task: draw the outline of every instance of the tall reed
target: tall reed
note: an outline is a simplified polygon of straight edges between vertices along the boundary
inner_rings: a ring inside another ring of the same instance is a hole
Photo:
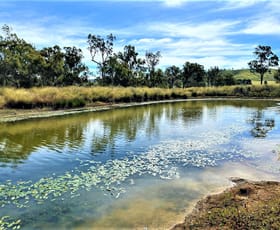
[[[49,87],[25,89],[5,88],[0,88],[0,108],[18,108],[22,109],[41,108],[47,107],[53,109],[82,107],[88,105],[93,105],[99,103],[139,102],[155,100],[174,99],[180,99],[200,97],[244,97],[273,98],[280,97],[280,85],[266,85],[262,86],[258,85],[251,85],[249,86],[234,86],[212,87],[196,87],[183,89],[179,88],[169,89],[141,87],[137,88],[129,87],[79,87],[75,86],[63,87]]]

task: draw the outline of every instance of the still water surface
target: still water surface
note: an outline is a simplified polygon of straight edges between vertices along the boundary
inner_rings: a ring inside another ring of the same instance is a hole
[[[280,152],[280,106],[276,101],[215,100],[195,101],[167,103],[61,117],[0,124],[0,219],[0,228],[10,226],[25,229],[144,229],[167,229],[174,224],[183,220],[183,216],[193,205],[196,200],[209,193],[218,191],[226,186],[230,186],[229,177],[238,176],[250,179],[261,179],[280,180],[280,165],[278,160]]]

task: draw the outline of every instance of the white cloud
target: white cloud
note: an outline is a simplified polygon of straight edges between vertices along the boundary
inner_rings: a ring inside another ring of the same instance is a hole
[[[168,7],[178,7],[182,5],[183,5],[183,3],[187,2],[183,0],[164,0],[164,5]]]
[[[194,63],[198,63],[204,66],[206,70],[207,69],[211,68],[209,67],[219,66],[219,68],[226,68],[226,69],[230,68],[236,69],[247,68],[248,57],[239,57],[236,59],[228,58],[230,57],[218,56],[214,55],[214,56],[194,57],[190,57],[187,59],[183,57],[173,56],[163,56],[161,60],[160,61],[160,65],[163,67],[167,67],[172,65],[176,65],[177,66],[182,67],[186,61],[188,61]]]
[[[248,23],[248,25],[242,32],[246,34],[265,35],[280,35],[280,22],[279,18],[271,17],[265,17],[263,18],[255,19]]]
[[[138,40],[134,40],[130,41],[131,44],[136,46],[137,50],[143,56],[146,50],[153,50],[151,51],[161,50],[162,58],[160,62],[160,67],[165,67],[173,65],[181,66],[187,61],[196,62],[205,65],[206,69],[212,66],[219,66],[222,68],[238,68],[236,67],[242,68],[246,67],[249,59],[248,55],[250,55],[254,47],[253,45],[243,44],[238,44],[230,42],[225,39],[202,40],[193,38],[183,38],[179,39],[175,38],[170,38],[166,37],[160,39],[144,38]],[[233,61],[235,58],[237,61]]]
[[[162,56],[159,67],[165,67],[173,65],[181,66],[187,61],[196,62],[202,64],[207,68],[218,65],[222,68],[226,68],[231,67],[235,68],[240,67],[246,67],[248,58],[244,58],[252,52],[253,48],[246,45],[231,43],[226,39],[226,35],[231,34],[235,25],[240,22],[220,21],[213,21],[202,24],[193,24],[183,23],[179,24],[167,23],[153,23],[149,25],[145,25],[146,30],[142,27],[128,28],[120,29],[117,34],[123,34],[123,39],[115,41],[114,52],[123,51],[123,47],[128,44],[134,45],[140,56],[144,57],[145,51],[149,50],[154,52],[160,49]],[[90,54],[87,48],[87,33],[92,31],[96,34],[106,35],[111,32],[98,27],[94,28],[85,25],[80,22],[80,24],[72,23],[71,28],[64,24],[58,24],[46,27],[44,24],[13,24],[14,31],[21,37],[35,45],[38,48],[55,45],[56,44],[62,47],[67,46],[77,46],[83,50],[84,57],[84,62],[88,65],[92,65]],[[139,38],[130,40],[132,34],[137,34]],[[233,61],[232,56],[238,56],[239,61]],[[145,36],[150,33],[150,37]]]
[[[158,33],[172,37],[189,37],[201,39],[212,39],[218,37],[224,36],[232,33],[234,27],[240,23],[239,21],[226,21],[217,20],[213,21],[210,21],[205,23],[195,24],[190,22],[188,23],[155,23],[148,26],[147,29],[151,31],[152,32],[158,32]]]
[[[266,0],[231,0],[223,1],[225,0],[220,0],[220,2],[224,2],[226,4],[222,7],[217,9],[218,11],[225,10],[234,10],[243,8],[250,7],[258,3],[262,2],[266,2]]]
[[[88,33],[98,34],[103,36],[112,33],[117,36],[114,48],[114,52],[123,51],[124,46],[129,44],[134,45],[142,58],[146,50],[155,51],[160,50],[162,54],[162,58],[160,62],[161,67],[173,65],[181,66],[187,61],[196,62],[202,64],[207,68],[218,65],[222,68],[240,68],[247,67],[248,57],[253,51],[255,44],[244,44],[233,41],[230,36],[236,34],[280,34],[280,20],[275,16],[264,17],[260,21],[261,15],[251,15],[247,23],[243,22],[239,19],[225,20],[212,18],[211,20],[200,22],[191,21],[190,19],[176,23],[168,21],[162,22],[136,22],[124,28],[113,27],[105,29],[101,26],[89,25],[89,20],[85,18],[65,21],[59,20],[53,17],[47,18],[42,17],[30,22],[21,23],[20,21],[8,23],[19,36],[32,43],[38,48],[55,45],[56,44],[62,47],[67,46],[76,46],[82,48],[85,58],[86,65],[92,65],[89,52],[87,49],[87,37]],[[168,1],[160,0],[168,6],[179,6],[187,1]],[[243,3],[239,1],[235,4],[239,7],[247,5],[254,4],[255,1],[246,1]],[[232,4],[236,2],[230,1],[227,5]]]
[[[267,3],[267,7],[266,7],[268,12],[270,13],[268,14],[272,14],[279,15],[280,5],[280,1],[276,1],[276,0],[274,1],[268,1]]]
[[[239,57],[236,59],[229,58],[222,56],[208,56],[210,57],[204,56],[206,57],[196,58],[190,59],[191,62],[196,62],[205,66],[206,69],[208,69],[211,67],[215,66],[219,66],[219,68],[232,69],[230,68],[237,69],[244,68],[248,68],[247,61],[248,63],[248,61],[247,57]]]

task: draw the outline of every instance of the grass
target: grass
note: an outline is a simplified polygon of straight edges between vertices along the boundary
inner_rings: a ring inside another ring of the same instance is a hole
[[[175,90],[156,88],[135,88],[131,87],[127,88],[119,87],[78,87],[72,86],[70,87],[63,87],[59,88],[53,87],[36,88],[26,89],[4,88],[0,88],[0,108],[12,108],[23,109],[42,108],[46,107],[54,109],[65,108],[73,108],[82,107],[95,104],[99,102],[106,103],[131,102],[140,102],[154,100],[159,100],[175,98],[186,98],[190,96],[188,91],[181,89],[173,89]]]
[[[260,75],[256,73],[252,73],[249,69],[240,69],[242,70],[237,70],[233,71],[235,72],[234,78],[237,79],[250,79],[250,80],[259,82],[260,80]],[[274,74],[275,70],[272,70],[271,73],[267,72],[264,76],[264,80],[269,81],[274,81]]]
[[[278,82],[277,84],[275,80],[269,80],[265,82],[267,82],[267,85],[278,85]],[[252,80],[252,85],[261,85],[260,80]]]
[[[185,223],[179,225],[172,230],[191,229],[201,229],[205,230],[210,229],[233,229],[237,230],[254,229],[280,229],[280,200],[279,196],[280,192],[280,184],[277,182],[246,182],[227,190],[220,194],[209,196],[199,202],[196,210],[189,216],[185,218]]]
[[[201,97],[246,97],[273,98],[280,97],[280,86],[276,84],[271,84],[267,85],[234,86],[212,87],[196,87],[183,89],[179,88],[171,89],[139,87],[140,88],[127,87],[129,88],[117,87],[80,87],[74,86],[57,88],[59,87],[49,87],[25,89],[5,88],[0,88],[0,108],[26,109],[43,108],[59,109],[76,108],[95,105],[101,103],[140,102],[170,99],[181,99]]]

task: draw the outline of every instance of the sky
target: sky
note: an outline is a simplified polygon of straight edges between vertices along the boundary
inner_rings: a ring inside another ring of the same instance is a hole
[[[237,1],[225,0],[200,1],[190,0],[157,0],[153,1],[145,0],[133,0],[129,1],[119,0],[85,0],[81,1],[67,0],[47,0],[43,1],[35,0],[31,1],[15,0],[0,0],[0,26],[6,24],[12,28],[14,33],[39,49],[56,45],[63,47],[68,46],[75,46],[83,49],[84,61],[90,68],[95,69],[88,50],[87,38],[88,34],[99,35],[105,37],[111,33],[117,37],[113,47],[115,52],[123,51],[124,45],[134,45],[140,57],[144,57],[146,51],[156,52],[160,51],[162,56],[158,67],[163,68],[173,65],[181,67],[186,61],[198,63],[204,65],[206,69],[215,66],[222,68],[233,69],[248,68],[247,63],[254,58],[253,51],[257,45],[268,45],[272,47],[272,51],[280,57],[280,1],[250,0]]]

